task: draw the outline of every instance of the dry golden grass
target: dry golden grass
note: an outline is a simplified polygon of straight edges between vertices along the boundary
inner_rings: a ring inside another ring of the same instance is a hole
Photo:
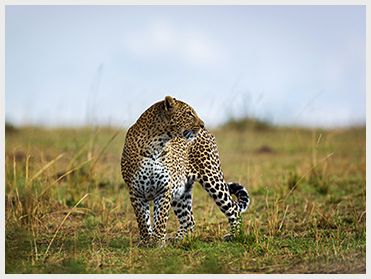
[[[366,273],[366,239],[366,144],[365,127],[339,130],[310,130],[295,128],[278,128],[265,125],[247,126],[239,123],[214,130],[220,153],[221,161],[226,180],[238,182],[246,186],[251,198],[251,204],[243,216],[243,232],[233,243],[222,242],[222,237],[228,230],[228,222],[221,212],[199,185],[195,185],[193,206],[196,220],[195,232],[186,240],[160,248],[138,248],[134,246],[139,237],[136,222],[125,186],[120,174],[120,156],[126,132],[110,128],[55,129],[51,130],[29,127],[6,131],[5,148],[5,195],[6,273]],[[167,232],[169,236],[177,231],[177,219],[171,211]]]

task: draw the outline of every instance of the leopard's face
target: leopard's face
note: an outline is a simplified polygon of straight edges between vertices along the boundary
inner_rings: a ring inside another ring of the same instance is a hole
[[[176,136],[183,137],[189,141],[192,141],[197,135],[200,130],[204,127],[204,123],[198,116],[191,106],[183,102],[167,96],[164,101],[164,109],[166,113],[167,124],[169,129],[169,131],[173,131],[176,135]]]

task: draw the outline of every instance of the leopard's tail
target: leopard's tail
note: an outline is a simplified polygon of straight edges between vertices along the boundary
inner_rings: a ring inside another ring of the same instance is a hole
[[[230,182],[228,185],[229,191],[231,195],[233,194],[237,197],[238,201],[237,200],[236,204],[240,212],[244,212],[247,208],[250,202],[250,199],[247,191],[242,185],[238,183]]]

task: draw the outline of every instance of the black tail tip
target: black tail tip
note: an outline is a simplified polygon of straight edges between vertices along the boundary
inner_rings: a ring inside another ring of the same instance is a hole
[[[242,191],[246,191],[245,187],[238,183],[234,182],[230,182],[229,184],[228,182],[228,187],[231,194],[235,194],[242,190]]]
[[[236,203],[239,208],[240,212],[244,212],[247,208],[250,202],[250,198],[246,189],[241,184],[233,182],[229,182],[228,185],[229,191],[231,195],[233,194],[237,197],[238,201]]]

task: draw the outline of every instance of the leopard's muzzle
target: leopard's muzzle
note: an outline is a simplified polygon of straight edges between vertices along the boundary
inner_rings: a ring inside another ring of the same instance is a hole
[[[194,139],[201,130],[203,127],[204,129],[204,125],[203,124],[199,126],[201,127],[199,129],[198,127],[187,130],[183,132],[183,136],[189,141],[193,141]]]

